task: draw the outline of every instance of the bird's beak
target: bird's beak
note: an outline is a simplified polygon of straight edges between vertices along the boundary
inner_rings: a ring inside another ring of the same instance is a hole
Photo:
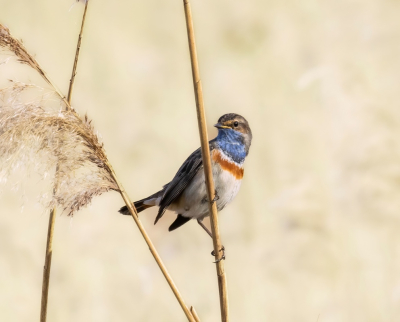
[[[230,128],[230,127],[220,124],[222,123],[218,123],[213,126],[219,129],[225,129]]]

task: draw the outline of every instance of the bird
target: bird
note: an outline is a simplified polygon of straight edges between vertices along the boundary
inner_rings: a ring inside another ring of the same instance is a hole
[[[201,150],[199,147],[186,159],[170,182],[164,185],[162,189],[151,195],[133,203],[138,214],[148,208],[155,206],[159,207],[154,225],[162,218],[166,210],[174,211],[177,215],[174,222],[170,225],[168,230],[172,231],[180,227],[192,219],[196,219],[198,223],[208,234],[212,239],[212,234],[203,223],[203,219],[210,215]],[[235,198],[240,188],[244,172],[244,162],[249,153],[252,139],[252,133],[248,122],[242,115],[230,113],[222,116],[218,119],[218,123],[214,125],[218,130],[218,135],[213,139],[209,141],[212,171],[215,189],[215,198],[210,202],[216,202],[217,210],[220,211]],[[129,209],[125,206],[118,211],[122,214],[130,215]]]

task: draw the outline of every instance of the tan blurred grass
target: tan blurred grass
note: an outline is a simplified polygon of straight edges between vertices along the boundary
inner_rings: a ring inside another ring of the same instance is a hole
[[[222,113],[235,112],[245,115],[252,127],[254,139],[241,192],[233,204],[221,213],[220,224],[228,259],[226,263],[232,321],[398,321],[400,317],[400,253],[399,249],[400,165],[400,111],[398,107],[400,72],[400,4],[394,1],[266,1],[236,2],[221,0],[192,2],[206,106],[210,126]],[[72,104],[82,113],[87,112],[102,135],[109,158],[133,199],[144,197],[168,181],[188,154],[199,146],[182,3],[151,1],[143,2],[92,1]],[[184,321],[183,315],[130,219],[119,216],[115,211],[122,203],[117,194],[110,193],[95,200],[91,206],[71,219],[63,215],[57,222],[48,320],[55,321]],[[35,203],[34,192],[37,180],[33,174],[27,183],[25,209],[21,214],[19,195],[7,187],[0,196],[0,321],[32,321],[39,317],[42,264],[48,216],[39,206],[27,211]],[[25,44],[63,91],[67,91],[81,12],[78,4],[68,11],[73,1],[0,1],[0,18]],[[210,254],[212,243],[193,222],[171,234],[166,229],[172,218],[166,218],[153,228],[154,211],[147,211],[142,218],[186,300],[195,307],[203,321],[215,321],[219,317],[217,288]],[[23,69],[2,71],[0,76],[36,80]]]

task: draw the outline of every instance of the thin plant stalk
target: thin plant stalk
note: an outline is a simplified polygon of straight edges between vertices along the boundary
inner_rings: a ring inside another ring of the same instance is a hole
[[[200,322],[199,316],[198,315],[194,307],[192,306],[191,305],[190,311],[194,318],[195,318],[196,322]]]
[[[43,272],[42,294],[41,305],[40,321],[45,322],[47,315],[47,310],[49,283],[50,274],[52,257],[52,241],[54,232],[54,228],[56,211],[54,207],[50,212],[48,230],[46,247],[45,262]]]
[[[70,82],[67,98],[67,100],[71,105],[71,99],[74,82],[76,74],[77,67],[80,50],[81,43],[82,39],[84,26],[86,18],[86,16],[89,0],[85,1],[85,6],[82,19],[81,27],[78,39],[75,57]]]
[[[137,226],[138,226],[139,230],[147,244],[149,249],[162,272],[169,285],[180,305],[186,316],[190,322],[199,322],[200,320],[196,320],[186,305],[181,294],[180,293],[162,261],[151,240],[144,228],[138,217],[137,211],[122,185],[117,178],[112,166],[108,162],[108,166],[111,171],[111,174],[116,183],[119,188],[119,191]]]
[[[190,54],[191,61],[193,82],[196,102],[196,107],[199,130],[203,162],[208,200],[214,200],[215,194],[214,182],[213,182],[207,130],[204,105],[201,82],[198,63],[195,40],[193,23],[190,5],[188,0],[183,0],[184,6]],[[224,268],[224,262],[221,258],[223,253],[219,251],[222,249],[222,245],[220,237],[216,203],[209,203],[209,207],[211,222],[211,226],[213,237],[213,242],[218,280],[220,301],[221,319],[224,322],[229,321],[228,310],[228,300],[226,274]]]
[[[41,305],[40,322],[46,322],[47,318],[48,295],[50,282],[50,278],[52,255],[52,247],[54,231],[56,214],[56,206],[50,210],[48,230],[46,246],[45,265],[44,263],[43,273],[42,290]],[[84,25],[86,18],[86,14],[88,6],[89,1],[86,1],[83,15],[81,27],[78,39],[77,45],[70,83],[67,98],[66,111],[70,108],[72,93],[72,91],[76,73],[78,60],[80,49]],[[58,164],[55,171],[58,172]],[[57,190],[57,187],[53,188]]]

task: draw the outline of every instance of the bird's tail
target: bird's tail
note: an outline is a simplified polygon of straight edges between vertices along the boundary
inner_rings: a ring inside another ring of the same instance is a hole
[[[146,198],[134,202],[134,205],[137,211],[137,213],[139,213],[148,208],[158,205],[158,200],[157,200],[160,196],[161,191],[158,192]],[[124,215],[130,215],[130,213],[127,207],[128,206],[122,206],[124,207],[120,208],[119,212]]]

